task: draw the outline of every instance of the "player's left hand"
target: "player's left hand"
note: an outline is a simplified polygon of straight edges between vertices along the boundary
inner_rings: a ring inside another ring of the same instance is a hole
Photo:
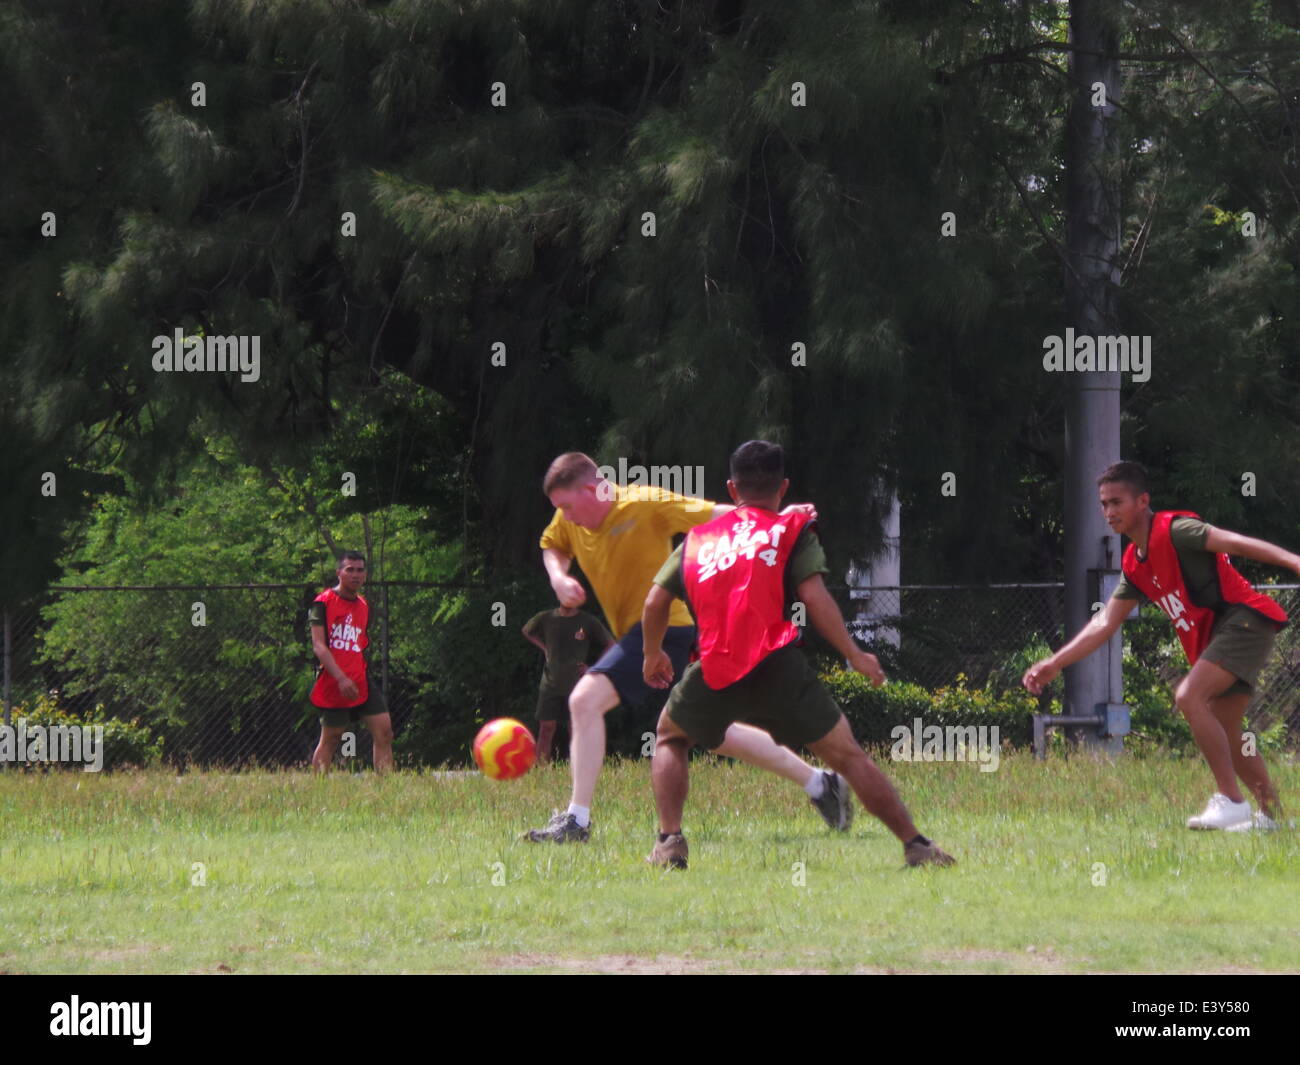
[[[807,514],[810,520],[817,521],[817,512],[815,506],[810,503],[804,503],[802,504],[792,504],[788,506],[781,511],[782,514],[793,512]]]
[[[668,655],[662,650],[645,656],[643,667],[643,677],[648,686],[657,689],[667,689],[672,682],[674,675],[672,663]]]

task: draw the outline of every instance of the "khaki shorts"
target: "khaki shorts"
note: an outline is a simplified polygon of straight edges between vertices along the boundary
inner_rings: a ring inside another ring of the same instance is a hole
[[[712,751],[723,744],[728,726],[739,721],[768,731],[779,744],[792,747],[811,744],[825,737],[841,718],[840,708],[820,681],[803,651],[793,644],[768,654],[752,671],[733,684],[717,690],[708,687],[703,678],[701,662],[690,663],[671,693],[664,713],[696,744]]]
[[[1212,629],[1211,640],[1200,657],[1215,663],[1239,679],[1222,694],[1230,695],[1254,693],[1260,673],[1271,657],[1278,629],[1273,621],[1248,608],[1238,607],[1226,611]]]

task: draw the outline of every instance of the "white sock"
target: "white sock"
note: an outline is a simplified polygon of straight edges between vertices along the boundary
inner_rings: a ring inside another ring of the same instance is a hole
[[[820,798],[823,793],[825,785],[825,780],[823,772],[815,770],[804,786],[805,792],[814,800]]]
[[[571,803],[568,808],[567,813],[574,816],[579,826],[585,828],[589,826],[590,822],[590,808]]]

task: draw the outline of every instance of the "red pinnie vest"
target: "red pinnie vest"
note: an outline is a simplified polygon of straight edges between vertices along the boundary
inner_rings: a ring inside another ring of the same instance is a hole
[[[1190,664],[1194,665],[1209,642],[1216,615],[1213,609],[1195,605],[1188,591],[1169,530],[1172,520],[1177,517],[1200,517],[1191,511],[1160,511],[1154,515],[1145,560],[1138,560],[1136,545],[1130,541],[1123,556],[1122,569],[1129,582],[1160,607],[1173,622]],[[1287,614],[1274,599],[1255,590],[1231,564],[1227,554],[1216,554],[1217,579],[1225,603],[1245,605],[1281,626],[1287,623]]]
[[[715,691],[739,681],[772,652],[801,638],[798,626],[785,619],[784,573],[798,536],[811,519],[804,512],[777,513],[757,507],[743,506],[692,529],[686,536],[683,551],[683,584],[697,623],[701,667],[705,683]]]
[[[359,698],[353,701],[344,700],[336,681],[329,673],[321,669],[310,695],[311,702],[320,708],[343,708],[362,705],[368,700],[368,683],[364,651],[367,646],[368,604],[361,595],[351,600],[344,598],[332,589],[328,589],[316,597],[316,602],[324,602],[326,610],[326,643],[340,670],[358,686]]]

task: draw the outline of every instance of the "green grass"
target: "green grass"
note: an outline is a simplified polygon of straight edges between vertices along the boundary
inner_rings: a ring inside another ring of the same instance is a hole
[[[920,827],[960,859],[955,869],[902,870],[901,846],[862,811],[848,836],[829,833],[796,787],[747,767],[694,762],[686,829],[692,847],[689,872],[662,872],[644,865],[655,829],[646,762],[612,763],[601,777],[591,844],[538,847],[516,838],[567,799],[567,767],[535,770],[520,781],[499,784],[474,775],[335,773],[168,774],[0,773],[0,971],[62,973],[529,971],[1275,972],[1300,970],[1299,833],[1194,833],[1181,826],[1212,790],[1201,762],[1164,756],[1106,762],[1080,756],[1041,763],[1017,754],[989,774],[968,763],[887,764]],[[1283,797],[1296,793],[1300,768],[1273,763]],[[1095,862],[1105,864],[1105,886],[1093,886]],[[205,864],[206,885],[194,885],[196,861]]]

